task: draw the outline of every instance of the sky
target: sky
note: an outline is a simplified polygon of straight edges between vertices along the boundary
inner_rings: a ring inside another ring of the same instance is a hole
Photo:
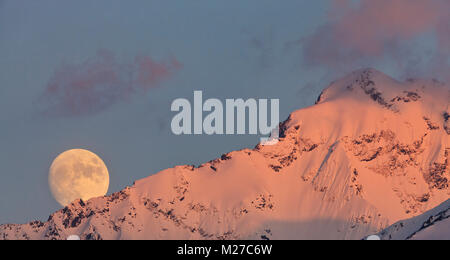
[[[76,148],[87,149],[99,155],[105,162],[110,172],[110,193],[118,191],[138,180],[170,167],[187,164],[199,165],[234,150],[255,147],[260,136],[251,135],[213,136],[175,136],[169,128],[174,113],[170,111],[171,102],[178,98],[193,99],[193,90],[202,90],[205,98],[275,98],[280,99],[280,119],[284,121],[292,111],[314,104],[319,93],[333,80],[361,67],[373,67],[399,79],[418,77],[449,79],[450,27],[449,2],[445,0],[286,0],[282,1],[264,0],[224,1],[198,0],[194,1],[134,0],[124,2],[117,0],[78,1],[58,0],[0,0],[0,223],[20,223],[37,219],[44,220],[60,207],[52,197],[48,185],[48,170],[53,160],[62,152]]]

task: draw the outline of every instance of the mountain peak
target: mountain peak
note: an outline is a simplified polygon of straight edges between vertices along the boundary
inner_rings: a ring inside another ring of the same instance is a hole
[[[291,116],[291,125],[303,124],[308,135],[323,139],[330,138],[334,140],[340,136],[345,135],[351,136],[364,134],[382,128],[396,129],[404,141],[411,141],[421,137],[417,134],[429,128],[444,130],[450,134],[450,123],[446,115],[450,114],[449,106],[450,94],[449,86],[434,80],[408,80],[404,82],[398,81],[374,69],[363,69],[354,72],[330,84],[321,94],[314,106],[294,112]],[[335,136],[329,136],[331,132],[326,129],[340,128],[340,133]],[[313,122],[314,128],[304,125],[306,121]],[[310,115],[315,115],[315,118],[310,118]]]
[[[379,71],[371,68],[367,69],[363,69],[355,71],[340,79],[331,83],[321,94],[316,103],[320,103],[342,98],[352,98],[363,99],[368,97],[374,101],[378,102],[382,105],[388,105],[386,100],[384,100],[383,95],[387,95],[391,96],[395,93],[401,92],[405,87],[399,82]]]
[[[316,104],[342,99],[343,100],[348,100],[350,99],[366,101],[371,100],[381,106],[399,112],[399,103],[411,103],[424,100],[423,98],[429,99],[447,104],[450,97],[450,89],[447,85],[436,80],[410,79],[404,82],[399,81],[373,68],[357,70],[338,80],[333,82],[322,92],[317,101]],[[426,99],[426,103],[432,101]]]

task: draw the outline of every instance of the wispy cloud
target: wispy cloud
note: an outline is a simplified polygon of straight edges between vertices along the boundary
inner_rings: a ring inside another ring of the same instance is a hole
[[[410,42],[420,37],[427,35],[436,47],[426,64],[421,64],[435,72],[441,70],[447,77],[449,72],[450,44],[450,17],[447,12],[450,8],[450,0],[362,0],[358,1],[348,0],[333,0],[328,17],[328,22],[320,27],[309,37],[302,41],[305,65],[347,69],[382,59],[388,59],[396,63],[405,70],[419,59],[414,53],[415,46]]]
[[[158,62],[147,56],[139,56],[131,63],[119,63],[112,52],[105,50],[99,50],[96,56],[80,64],[64,64],[57,68],[48,83],[44,93],[40,98],[38,103],[43,113],[48,116],[65,117],[85,116],[98,113],[108,108],[117,103],[128,100],[136,93],[145,93],[151,89],[158,87],[160,83],[172,76],[174,72],[183,67],[174,57],[167,61]]]

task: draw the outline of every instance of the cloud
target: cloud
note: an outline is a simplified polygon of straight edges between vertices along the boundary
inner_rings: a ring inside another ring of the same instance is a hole
[[[383,59],[389,59],[398,63],[405,69],[414,60],[419,59],[414,50],[415,46],[411,42],[421,37],[432,37],[436,47],[428,65],[436,68],[442,66],[449,68],[450,29],[450,17],[447,12],[450,8],[450,0],[361,0],[356,2],[351,0],[333,0],[328,16],[328,22],[320,27],[309,37],[302,40],[304,61],[306,65],[324,67],[332,69],[341,68],[345,69]]]
[[[108,108],[117,103],[129,100],[136,93],[145,93],[154,88],[158,87],[163,81],[169,79],[175,72],[183,67],[174,57],[167,61],[158,62],[147,56],[140,56],[136,57],[134,62],[128,64],[119,63],[112,52],[105,50],[99,50],[96,56],[80,64],[63,64],[56,69],[38,103],[43,113],[48,116],[63,117],[71,117],[91,115],[98,113]]]

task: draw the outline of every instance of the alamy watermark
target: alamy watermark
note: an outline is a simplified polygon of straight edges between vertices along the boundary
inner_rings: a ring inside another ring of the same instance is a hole
[[[245,100],[241,99],[225,99],[225,107],[221,100],[212,98],[208,99],[203,102],[203,91],[194,91],[194,102],[193,107],[188,99],[180,98],[173,101],[171,108],[171,112],[179,112],[173,118],[171,124],[171,129],[174,135],[199,135],[203,134],[212,135],[232,135],[236,134],[241,135],[245,134],[266,136],[261,138],[262,145],[272,145],[277,143],[279,139],[279,99],[270,99],[270,116],[269,113],[269,99],[249,99]],[[208,113],[204,118],[204,112]]]

